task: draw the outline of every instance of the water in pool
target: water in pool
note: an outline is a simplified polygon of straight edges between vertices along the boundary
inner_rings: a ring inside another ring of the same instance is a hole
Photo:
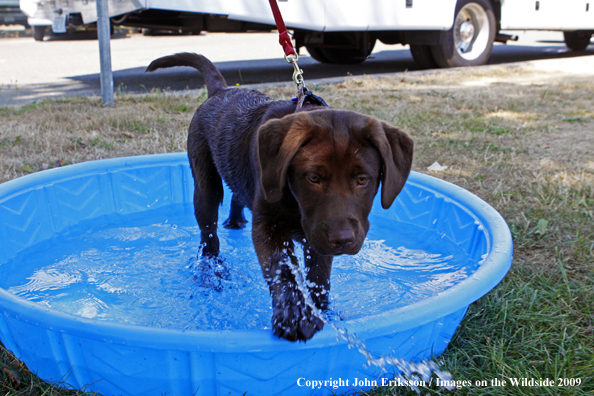
[[[82,223],[50,240],[26,249],[0,267],[0,286],[19,296],[57,310],[88,318],[140,325],[182,329],[270,329],[271,299],[251,242],[251,218],[249,212],[245,214],[250,222],[244,230],[219,229],[221,252],[228,272],[217,290],[203,287],[196,280],[196,254],[199,248],[199,232],[190,205],[167,207],[123,218],[115,216],[106,217],[100,229],[94,219],[92,229]],[[404,306],[440,293],[471,275],[478,267],[479,263],[471,261],[464,251],[451,241],[432,231],[370,215],[371,228],[361,252],[355,256],[339,256],[334,259],[331,282],[332,309],[346,320],[367,316]],[[26,271],[11,271],[11,266],[26,267]],[[227,216],[223,208],[220,218],[221,223]]]

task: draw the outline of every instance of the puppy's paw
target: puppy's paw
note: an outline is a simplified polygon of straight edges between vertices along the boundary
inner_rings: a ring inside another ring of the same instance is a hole
[[[214,257],[202,256],[197,261],[197,265],[195,269],[194,279],[199,286],[205,288],[220,291],[224,288],[224,281],[230,280],[231,276],[225,260],[219,257]]]
[[[293,285],[282,285],[282,292],[277,295],[273,302],[274,307],[272,321],[273,333],[279,337],[292,341],[306,341],[311,338],[317,332],[323,329],[324,323],[321,319],[314,315],[310,307],[306,305],[305,300],[301,292]]]
[[[246,227],[247,221],[248,220],[242,219],[233,219],[230,217],[222,223],[223,227],[227,229],[242,229]]]

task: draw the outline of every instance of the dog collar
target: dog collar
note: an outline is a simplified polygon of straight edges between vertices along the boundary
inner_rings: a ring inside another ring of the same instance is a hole
[[[297,112],[303,105],[307,104],[319,106],[323,106],[328,107],[328,104],[324,100],[324,99],[314,94],[305,87],[304,87],[298,92],[298,96],[292,99],[293,102],[297,103]],[[300,99],[301,96],[301,101]]]

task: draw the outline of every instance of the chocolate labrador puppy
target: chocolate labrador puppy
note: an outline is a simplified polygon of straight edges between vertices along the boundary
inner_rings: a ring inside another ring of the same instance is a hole
[[[291,269],[299,266],[294,251],[294,241],[301,243],[305,254],[306,280],[312,300],[321,311],[327,309],[332,260],[335,255],[359,253],[369,228],[368,215],[381,182],[381,205],[388,209],[402,189],[410,172],[413,153],[413,141],[405,132],[369,116],[307,103],[297,113],[295,101],[274,101],[258,91],[228,88],[225,80],[213,64],[203,56],[190,53],[181,53],[156,59],[148,66],[147,71],[176,66],[188,66],[199,70],[206,81],[208,98],[197,110],[189,126],[188,153],[195,184],[194,199],[195,214],[201,231],[202,256],[215,259],[219,253],[219,240],[217,236],[218,207],[223,199],[223,179],[233,192],[230,215],[223,225],[229,228],[243,228],[246,223],[242,208],[248,207],[253,213],[252,235],[253,243],[273,300],[273,331],[277,336],[292,341],[310,339],[324,324],[306,303]]]

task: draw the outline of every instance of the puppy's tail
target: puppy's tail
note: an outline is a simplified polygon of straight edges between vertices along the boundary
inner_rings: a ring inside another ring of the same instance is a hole
[[[150,63],[145,72],[150,72],[162,68],[167,68],[179,66],[186,66],[195,68],[201,73],[205,80],[207,87],[207,92],[209,98],[219,92],[228,88],[226,81],[212,62],[205,57],[194,53],[189,53],[185,52],[159,58]]]

